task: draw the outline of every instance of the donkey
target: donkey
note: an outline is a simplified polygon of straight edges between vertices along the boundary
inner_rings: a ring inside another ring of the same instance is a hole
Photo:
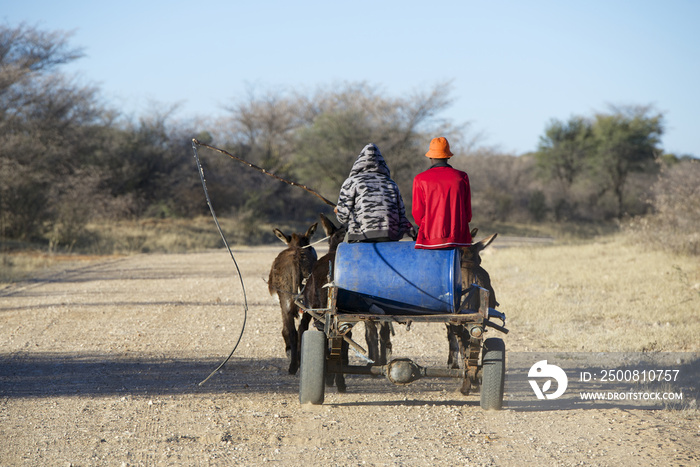
[[[489,291],[489,308],[494,308],[498,305],[488,272],[481,265],[480,252],[490,245],[497,236],[497,232],[489,237],[470,246],[461,248],[461,261],[462,289],[466,291],[473,283]],[[463,325],[446,324],[449,347],[447,366],[451,368],[459,368],[459,353],[464,361],[469,345],[470,338]],[[479,309],[479,294],[474,293],[467,307],[473,309]],[[460,391],[464,394],[469,394],[470,382],[466,379]],[[476,235],[478,229],[472,229],[472,236]]]
[[[334,264],[336,252],[338,245],[343,242],[347,230],[346,226],[336,227],[334,223],[321,213],[320,217],[323,230],[328,238],[329,248],[328,252],[315,263],[304,290],[304,302],[310,308],[324,308],[327,306],[328,292],[324,286],[327,282],[329,273]],[[326,382],[329,386],[335,382],[339,392],[346,392],[346,386],[343,374],[328,375]],[[300,335],[308,329],[308,325],[311,318],[309,314],[304,314],[301,320],[299,328]],[[348,344],[343,341],[341,351],[341,357],[343,365],[348,363]]]
[[[327,304],[327,289],[323,287],[327,282],[327,278],[330,270],[335,260],[336,251],[339,244],[343,242],[347,230],[346,226],[336,227],[334,223],[323,214],[321,212],[320,217],[322,227],[328,239],[329,249],[326,254],[316,261],[313,268],[304,291],[305,304],[311,308],[324,308]]]
[[[310,245],[310,240],[313,236],[318,225],[314,222],[304,234],[293,233],[290,237],[278,229],[273,229],[274,234],[287,245],[286,249],[279,253],[273,262],[269,275],[268,288],[270,295],[277,294],[280,304],[283,324],[282,333],[285,343],[286,353],[290,361],[288,372],[295,375],[298,371],[300,359],[300,337],[295,325],[295,319],[299,317],[299,309],[294,300],[301,292],[304,280],[310,275],[317,258],[316,252]]]

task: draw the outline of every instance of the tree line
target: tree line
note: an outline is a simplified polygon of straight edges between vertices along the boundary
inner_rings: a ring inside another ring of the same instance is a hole
[[[453,147],[452,165],[470,173],[475,222],[609,222],[653,212],[658,180],[672,172],[663,168],[681,164],[697,167],[696,159],[662,153],[663,115],[649,107],[611,108],[608,112],[547,123],[537,150],[523,155],[502,154],[498,150],[480,147],[468,124],[457,124],[440,116],[452,103],[450,83],[440,83],[409,95],[389,96],[367,83],[346,83],[305,94],[287,91],[252,92],[231,101],[224,118],[184,121],[174,119],[175,107],[158,109],[137,119],[127,118],[101,100],[99,90],[63,73],[60,67],[82,57],[81,50],[70,46],[68,34],[24,26],[0,26],[0,233],[3,240],[37,241],[66,247],[80,242],[87,224],[145,217],[188,218],[209,214],[192,154],[192,138],[223,149],[284,178],[310,186],[333,201],[360,150],[369,142],[375,143],[383,153],[410,213],[412,177],[430,165],[424,155],[431,137],[446,136]],[[211,151],[199,149],[210,193],[218,215],[237,218],[242,229],[268,222],[310,221],[330,208],[302,190],[281,183]]]

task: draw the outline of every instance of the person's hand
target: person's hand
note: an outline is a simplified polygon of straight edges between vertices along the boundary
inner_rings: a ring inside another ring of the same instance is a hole
[[[334,213],[336,213],[337,215],[338,211],[338,207],[336,206],[334,209]]]

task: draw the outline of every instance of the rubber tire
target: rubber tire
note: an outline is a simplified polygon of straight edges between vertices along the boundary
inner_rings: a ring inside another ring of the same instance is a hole
[[[499,338],[489,338],[484,341],[482,352],[482,380],[480,396],[480,405],[483,410],[501,410],[503,402],[505,374],[505,344],[503,340]]]
[[[325,333],[317,330],[310,329],[302,334],[299,398],[301,404],[307,404],[320,405],[324,402],[326,363],[326,338]]]

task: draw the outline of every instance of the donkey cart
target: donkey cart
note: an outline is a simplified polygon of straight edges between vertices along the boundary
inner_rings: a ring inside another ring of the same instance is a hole
[[[394,384],[405,385],[424,377],[444,377],[463,379],[463,394],[480,387],[480,404],[483,409],[501,409],[503,400],[505,369],[505,345],[501,338],[484,338],[489,328],[508,333],[507,329],[493,322],[492,318],[499,318],[505,326],[505,316],[489,306],[489,290],[473,285],[462,291],[459,250],[422,250],[414,248],[414,242],[389,242],[385,243],[341,243],[338,247],[334,264],[327,281],[327,307],[312,309],[297,301],[298,305],[315,320],[315,328],[311,327],[302,335],[299,397],[301,403],[323,404],[326,377],[339,374],[382,375]],[[413,323],[436,322],[451,325],[460,348],[463,364],[462,368],[424,367],[407,358],[394,359],[383,365],[349,365],[347,357],[348,345],[362,354],[368,353],[347,335],[353,326],[362,321],[397,323],[410,327]]]

